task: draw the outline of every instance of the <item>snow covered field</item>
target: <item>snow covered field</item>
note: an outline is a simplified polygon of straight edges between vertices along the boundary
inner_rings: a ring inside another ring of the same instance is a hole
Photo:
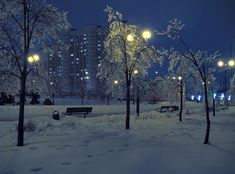
[[[134,113],[136,108],[132,107],[131,130],[124,130],[125,118],[125,105],[116,105],[106,106],[104,105],[94,106],[93,114],[84,119],[76,116],[63,117],[60,121],[51,120],[51,114],[53,110],[57,110],[61,112],[65,111],[66,106],[26,106],[26,125],[30,120],[32,130],[25,133],[25,147],[15,147],[17,134],[16,132],[17,108],[9,106],[0,106],[0,174],[30,174],[34,173],[41,174],[235,174],[235,107],[231,107],[228,111],[219,111],[215,117],[211,117],[212,124],[211,127],[210,145],[202,145],[206,127],[205,116],[200,112],[202,104],[187,104],[188,110],[188,114],[183,116],[183,122],[178,121],[177,113],[160,113],[153,110],[159,106],[153,105],[141,105],[142,111],[141,116],[137,119]]]

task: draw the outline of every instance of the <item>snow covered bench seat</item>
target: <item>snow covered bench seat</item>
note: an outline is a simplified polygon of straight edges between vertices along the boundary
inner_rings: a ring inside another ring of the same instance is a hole
[[[179,109],[179,107],[177,106],[161,106],[160,110],[158,111],[161,112],[170,112],[168,111],[172,112],[180,110]]]
[[[66,115],[79,114],[83,114],[85,119],[86,115],[92,112],[92,107],[67,107],[66,112],[62,114]]]

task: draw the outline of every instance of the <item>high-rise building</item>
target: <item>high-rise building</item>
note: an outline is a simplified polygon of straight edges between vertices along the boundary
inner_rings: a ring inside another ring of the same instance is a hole
[[[73,29],[61,34],[60,41],[49,56],[47,65],[49,74],[53,80],[51,83],[59,94],[65,96],[81,97],[84,96],[91,98],[97,97],[101,94],[100,87],[100,83],[97,77],[99,63],[103,56],[103,51],[104,31],[101,26],[90,25],[92,26],[87,26],[84,30],[80,31]]]

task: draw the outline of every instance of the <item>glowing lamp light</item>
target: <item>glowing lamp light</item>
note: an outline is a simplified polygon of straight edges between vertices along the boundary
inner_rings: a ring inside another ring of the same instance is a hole
[[[34,56],[33,54],[33,58],[35,62],[39,61],[40,58],[39,55],[35,54]]]
[[[197,97],[198,101],[201,101],[202,96],[200,95]]]
[[[33,63],[34,62],[34,58],[31,56],[29,56],[27,60],[28,60],[29,63]]]
[[[127,37],[127,41],[132,42],[134,41],[134,38],[132,34],[129,34]]]
[[[228,101],[231,101],[231,95],[228,96]]]
[[[225,96],[223,92],[220,97],[220,100],[224,100]]]
[[[134,74],[138,74],[138,70],[134,70]]]
[[[229,60],[228,62],[228,66],[232,67],[235,66],[235,61],[233,60]]]
[[[220,67],[223,67],[224,66],[224,62],[222,61],[220,61],[216,64]]]
[[[178,80],[182,80],[182,77],[180,76],[179,75]]]
[[[142,37],[146,40],[150,39],[152,37],[152,33],[148,30],[146,30],[142,33]]]
[[[191,97],[192,102],[195,98],[195,96],[193,94]]]
[[[118,80],[114,80],[114,84],[117,85],[118,84]]]
[[[39,55],[35,54],[33,55],[28,57],[27,60],[30,64],[34,63],[40,60],[40,59]]]
[[[217,94],[215,92],[213,95],[214,100],[215,99],[216,99]]]

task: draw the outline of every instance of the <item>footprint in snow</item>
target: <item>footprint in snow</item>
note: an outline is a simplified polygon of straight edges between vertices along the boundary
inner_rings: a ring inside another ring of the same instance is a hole
[[[10,149],[9,151],[15,152],[19,150],[17,149]]]
[[[129,147],[129,144],[124,144],[123,147]]]
[[[91,141],[88,140],[84,141],[85,144],[90,143],[90,142]]]
[[[86,156],[86,157],[91,158],[94,156],[90,154],[89,154],[87,155]]]
[[[113,149],[109,149],[108,152],[110,153],[115,151]]]
[[[95,156],[99,157],[105,155],[105,153],[100,153]]]
[[[28,149],[31,150],[35,150],[39,148],[37,147],[29,147]]]
[[[35,167],[37,168],[31,168],[30,171],[33,172],[38,172],[43,170],[43,168],[39,167]]]
[[[71,165],[73,163],[69,162],[63,162],[60,164],[65,165]]]

